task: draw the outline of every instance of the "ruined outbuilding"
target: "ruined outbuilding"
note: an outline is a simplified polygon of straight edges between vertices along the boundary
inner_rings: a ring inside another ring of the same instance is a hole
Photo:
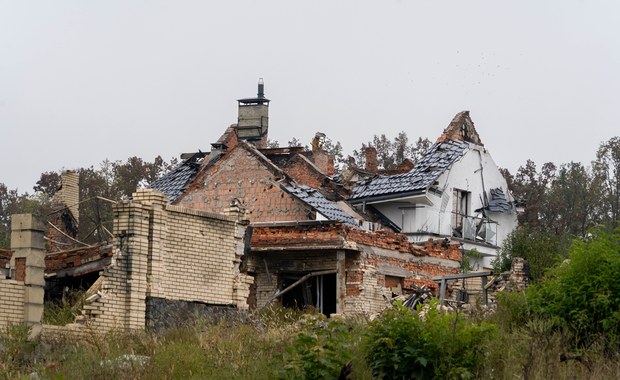
[[[452,244],[446,241],[428,241],[422,244],[410,243],[405,235],[386,231],[369,232],[331,221],[309,221],[301,222],[254,223],[251,244],[251,251],[247,264],[247,272],[255,278],[250,304],[260,308],[274,301],[286,306],[301,308],[314,308],[327,315],[334,313],[357,314],[371,314],[383,310],[394,296],[405,294],[422,285],[437,289],[437,284],[432,280],[434,276],[459,273],[461,256],[460,243]]]

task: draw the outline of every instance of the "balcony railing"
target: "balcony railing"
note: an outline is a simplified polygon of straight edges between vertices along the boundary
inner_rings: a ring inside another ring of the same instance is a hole
[[[453,213],[452,224],[452,236],[479,242],[485,242],[490,244],[497,245],[497,223],[487,218],[471,216],[461,214]]]

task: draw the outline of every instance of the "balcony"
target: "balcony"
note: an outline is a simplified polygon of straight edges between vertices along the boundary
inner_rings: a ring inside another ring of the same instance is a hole
[[[485,217],[469,216],[456,213],[452,213],[452,236],[455,237],[478,242],[482,242],[494,245],[497,245],[497,223]]]

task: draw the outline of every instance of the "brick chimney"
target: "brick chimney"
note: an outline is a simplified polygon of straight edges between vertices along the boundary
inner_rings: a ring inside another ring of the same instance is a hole
[[[375,174],[378,172],[378,168],[377,151],[375,147],[369,146],[364,149],[365,163],[365,170],[373,174]]]
[[[312,155],[311,160],[320,171],[324,174],[328,176],[333,176],[335,173],[335,156],[323,149],[323,146],[326,136],[323,132],[317,132],[311,143]]]
[[[70,211],[77,224],[79,224],[79,175],[76,171],[66,170],[61,175],[61,186],[54,196],[53,202],[60,206],[67,207]]]
[[[253,98],[238,99],[239,107],[237,124],[234,128],[238,139],[253,142],[257,148],[265,148],[268,140],[268,120],[269,122],[268,112],[270,99],[265,98],[264,91],[264,83],[262,78],[259,78],[257,97]]]
[[[52,202],[52,213],[49,220],[51,224],[48,228],[47,235],[49,240],[47,246],[49,252],[54,252],[66,250],[77,247],[76,243],[72,238],[76,237],[78,231],[79,221],[79,174],[74,171],[66,171],[61,174],[61,183],[60,187],[53,197]]]

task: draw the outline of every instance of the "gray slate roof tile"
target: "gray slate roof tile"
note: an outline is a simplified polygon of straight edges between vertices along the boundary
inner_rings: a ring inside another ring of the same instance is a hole
[[[494,188],[490,190],[490,199],[486,208],[488,210],[492,212],[508,212],[512,210],[511,204],[509,203],[505,194],[501,188]]]
[[[406,192],[421,190],[425,190],[433,184],[439,176],[445,172],[453,163],[462,157],[468,147],[467,143],[460,141],[450,140],[434,144],[424,156],[420,160],[410,172],[402,174],[390,176],[379,175],[365,181],[360,182],[353,190],[353,194],[351,199],[360,199]]]
[[[327,199],[317,190],[305,185],[294,185],[283,185],[286,190],[292,195],[309,205],[321,214],[330,220],[338,221],[350,226],[359,227],[359,225],[355,219],[348,214],[336,203]]]
[[[181,196],[192,179],[197,175],[200,168],[200,159],[204,158],[204,153],[197,153],[197,154],[182,162],[165,174],[154,181],[150,186],[150,188],[158,190],[167,195],[170,203],[173,203],[177,198]]]

